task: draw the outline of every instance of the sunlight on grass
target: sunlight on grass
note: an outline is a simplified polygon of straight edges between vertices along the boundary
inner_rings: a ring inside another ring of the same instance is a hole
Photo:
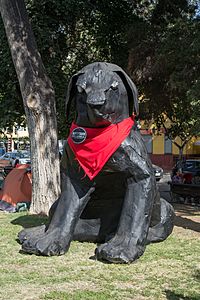
[[[29,216],[25,213],[13,214],[0,213],[0,234],[1,232],[0,249],[1,266],[0,271],[0,300],[6,300],[10,299],[17,300],[46,300],[50,299],[57,300],[72,299],[76,300],[80,299],[97,300],[124,299],[145,300],[200,300],[200,233],[196,231],[179,227],[175,227],[173,234],[164,242],[156,244],[152,244],[148,246],[145,253],[139,260],[132,264],[126,265],[119,265],[102,263],[94,259],[94,252],[96,245],[91,243],[86,243],[72,242],[71,246],[67,254],[63,256],[53,257],[43,257],[32,255],[20,254],[21,247],[16,240],[17,234],[24,226],[28,227],[45,223],[47,219],[34,216]],[[195,217],[200,223],[200,215]]]

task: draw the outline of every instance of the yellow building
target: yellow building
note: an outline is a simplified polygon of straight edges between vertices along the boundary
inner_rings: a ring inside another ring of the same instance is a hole
[[[160,166],[164,169],[166,170],[170,170],[174,164],[177,159],[179,154],[179,150],[177,146],[169,139],[166,137],[164,133],[160,133],[159,135],[155,134],[153,134],[152,130],[141,129],[140,131],[146,144],[147,150],[151,158],[152,162]],[[183,155],[187,158],[192,158],[199,157],[200,159],[200,136],[199,138],[195,138],[191,139],[185,147],[184,146]],[[178,137],[175,141],[180,145],[181,145],[181,141]]]
[[[19,149],[24,149],[28,147],[29,147],[30,141],[29,143],[29,138],[28,131],[27,127],[19,126],[15,125],[17,126],[13,126],[12,130],[7,130],[7,129],[3,131],[0,138],[6,149],[6,151],[11,151]]]

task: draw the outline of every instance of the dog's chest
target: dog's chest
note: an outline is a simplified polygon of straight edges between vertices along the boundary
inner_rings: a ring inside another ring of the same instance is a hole
[[[109,173],[124,172],[126,173],[130,167],[132,163],[131,162],[132,151],[133,151],[132,147],[126,143],[126,142],[128,138],[122,142],[122,143],[114,152],[114,153],[110,155],[109,159],[106,162],[102,167],[99,173],[94,179],[94,181],[96,181],[96,177],[102,175],[100,174]],[[76,174],[81,173],[81,175],[79,176],[85,177],[85,173],[75,155],[69,146],[68,144],[67,147],[67,151],[68,155],[67,164],[66,168],[69,169],[70,168],[72,172]]]
[[[92,194],[90,199],[82,215],[83,218],[97,218],[101,217],[106,218],[109,216],[119,215],[123,204],[126,187],[126,177],[124,173],[120,172],[102,172],[96,176],[95,181],[95,190]]]
[[[131,155],[132,149],[130,146],[126,146],[126,144],[122,143],[118,148],[111,156],[107,162],[102,169],[102,172],[127,172],[131,164]]]

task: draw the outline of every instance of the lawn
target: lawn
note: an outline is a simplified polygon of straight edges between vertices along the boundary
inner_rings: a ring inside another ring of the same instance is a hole
[[[128,265],[108,264],[96,261],[93,256],[96,245],[91,243],[86,243],[72,242],[69,252],[63,256],[55,257],[43,257],[32,255],[26,255],[20,252],[20,246],[16,240],[17,233],[24,227],[31,226],[37,224],[43,223],[45,219],[35,216],[30,216],[25,213],[20,213],[10,214],[0,212],[0,257],[1,261],[0,276],[0,300],[40,300],[63,300],[68,299],[76,300],[80,299],[101,300],[119,299],[150,300],[200,300],[200,211],[192,207],[180,206],[175,208],[177,216],[175,222],[176,225],[172,234],[166,241],[158,244],[152,244],[148,246],[144,255],[136,262]]]

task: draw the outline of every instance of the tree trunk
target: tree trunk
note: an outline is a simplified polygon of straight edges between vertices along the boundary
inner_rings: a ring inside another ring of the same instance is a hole
[[[183,148],[185,147],[179,147],[179,160],[181,160],[182,162],[183,158]]]
[[[173,141],[173,142],[177,147],[179,150],[179,155],[178,160],[181,161],[183,160],[183,152],[184,148],[190,139],[187,140],[186,139],[183,143],[182,141],[182,145],[179,145],[177,142]]]
[[[60,192],[60,182],[59,159],[58,151],[57,130],[55,99],[54,91],[51,82],[47,76],[42,62],[28,18],[25,5],[23,0],[0,0],[0,7],[1,13],[12,56],[13,61],[19,81],[28,127],[31,144],[32,171],[33,181],[32,201],[30,213],[42,213],[47,214],[51,205],[57,198]]]

